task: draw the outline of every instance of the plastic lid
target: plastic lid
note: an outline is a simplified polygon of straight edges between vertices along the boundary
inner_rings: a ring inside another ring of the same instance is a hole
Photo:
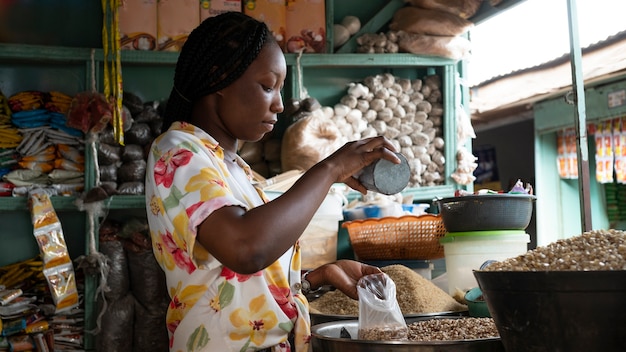
[[[439,239],[439,242],[442,244],[456,242],[488,241],[507,241],[524,240],[529,243],[530,239],[530,236],[524,232],[520,232],[514,231],[514,233],[499,233],[495,235],[490,235],[486,236],[482,235],[473,235],[451,236],[447,235]]]
[[[411,173],[407,158],[400,153],[396,153],[397,157],[401,160],[401,164],[395,164],[385,159],[380,159],[364,168],[358,177],[359,180],[368,190],[387,195],[397,194],[407,187]]]
[[[451,236],[449,237],[464,236],[482,236],[505,235],[515,235],[526,234],[524,230],[485,230],[483,231],[477,231],[455,232],[447,232],[446,237]]]

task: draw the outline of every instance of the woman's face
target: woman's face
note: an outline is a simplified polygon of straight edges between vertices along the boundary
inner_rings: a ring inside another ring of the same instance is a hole
[[[277,115],[284,110],[281,93],[286,75],[286,64],[284,56],[278,45],[273,42],[267,42],[256,59],[247,69],[244,74],[230,85],[216,94],[216,109],[218,121],[212,121],[222,126],[226,138],[232,138],[245,141],[258,141],[266,134],[272,131],[277,120]],[[211,131],[209,133],[219,140]]]

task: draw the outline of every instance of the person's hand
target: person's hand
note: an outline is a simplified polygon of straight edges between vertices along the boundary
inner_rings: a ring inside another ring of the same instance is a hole
[[[350,142],[347,143],[321,162],[331,164],[330,169],[337,173],[336,182],[341,182],[364,194],[368,191],[354,176],[362,169],[372,163],[382,158],[398,164],[402,161],[395,155],[396,151],[393,145],[389,140],[382,136],[378,136]]]
[[[316,286],[327,285],[331,285],[345,294],[354,299],[358,299],[358,297],[356,285],[360,278],[367,275],[381,273],[381,271],[378,267],[369,265],[353,260],[339,260],[334,263],[326,264],[317,269],[308,276],[310,278],[315,272],[319,272],[322,282],[317,284]]]

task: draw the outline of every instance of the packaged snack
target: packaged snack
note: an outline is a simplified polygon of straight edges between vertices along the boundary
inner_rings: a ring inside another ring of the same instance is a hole
[[[43,272],[48,284],[53,301],[56,307],[56,313],[67,310],[78,306],[78,295],[73,265],[64,238],[60,221],[52,205],[49,195],[43,189],[35,189],[29,193],[29,202],[34,230],[34,235],[39,246],[40,252],[43,262]]]

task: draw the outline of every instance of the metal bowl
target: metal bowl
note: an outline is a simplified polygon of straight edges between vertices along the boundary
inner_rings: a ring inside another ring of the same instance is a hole
[[[311,325],[316,325],[331,322],[339,321],[343,321],[358,320],[358,316],[348,315],[336,315],[330,314],[310,313],[311,321]],[[404,316],[405,320],[419,318],[446,317],[469,316],[469,310],[465,310],[463,311],[449,311],[441,312],[425,313],[405,314]]]
[[[371,341],[340,337],[343,327],[352,336],[358,336],[358,320],[345,320],[316,325],[312,327],[312,336],[311,343],[313,352],[503,352],[505,351],[500,338],[468,340],[449,341]],[[447,318],[450,317],[417,317],[406,319],[407,324],[417,321],[430,319]]]
[[[525,194],[487,194],[483,195],[473,195],[444,198],[436,200],[444,226],[448,232],[463,232],[497,230],[525,230],[529,225],[536,196]]]

